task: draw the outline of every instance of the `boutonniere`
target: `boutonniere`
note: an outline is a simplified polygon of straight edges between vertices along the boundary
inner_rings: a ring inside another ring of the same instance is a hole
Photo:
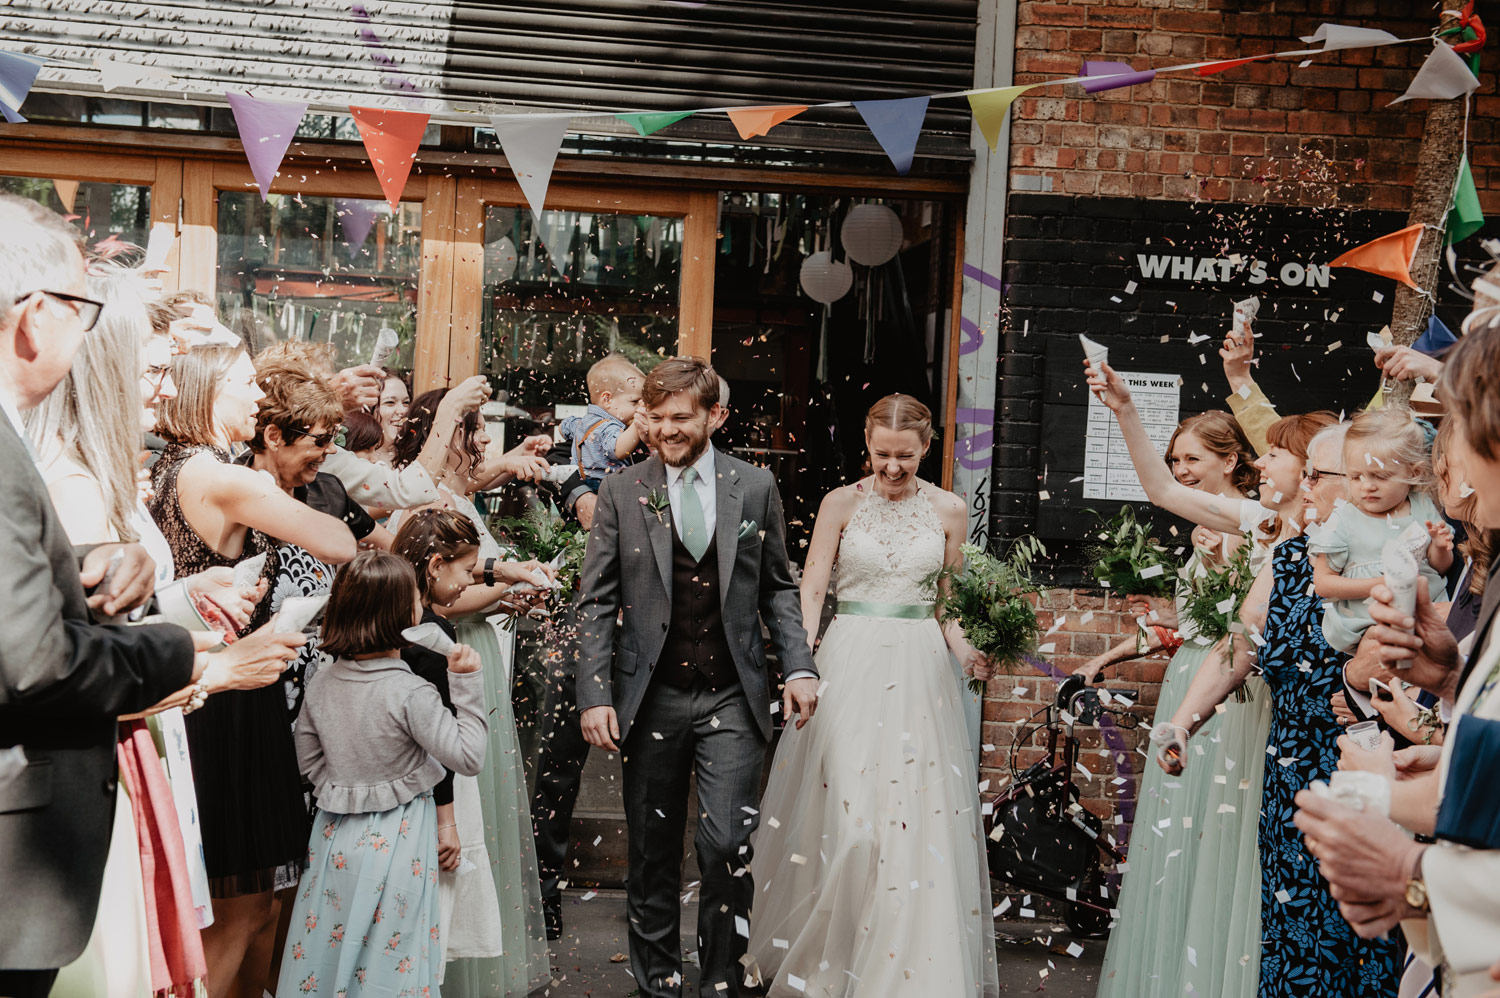
[[[665,493],[653,487],[647,494],[639,499],[640,503],[656,516],[658,523],[666,524],[665,515],[670,509],[670,499]]]

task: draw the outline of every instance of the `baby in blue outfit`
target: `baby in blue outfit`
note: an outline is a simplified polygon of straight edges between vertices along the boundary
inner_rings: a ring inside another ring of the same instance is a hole
[[[573,460],[588,485],[596,491],[604,475],[628,466],[630,456],[641,443],[641,434],[634,415],[640,401],[644,376],[640,369],[620,354],[611,353],[593,365],[587,375],[590,403],[584,415],[568,417],[560,426],[561,437],[571,444]]]

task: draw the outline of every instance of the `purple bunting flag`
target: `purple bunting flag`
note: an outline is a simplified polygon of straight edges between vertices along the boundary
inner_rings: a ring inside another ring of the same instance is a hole
[[[381,201],[349,198],[335,198],[336,217],[351,259],[355,258],[362,248],[374,223],[374,219],[385,203]]]
[[[1128,87],[1151,82],[1156,76],[1156,70],[1135,71],[1127,63],[1110,61],[1084,61],[1081,75],[1099,79],[1086,81],[1082,84],[1084,91],[1091,94],[1109,90]]]
[[[24,123],[27,119],[20,114],[19,110],[29,93],[40,69],[48,60],[42,57],[0,50],[0,113],[10,124]]]
[[[267,199],[278,169],[306,111],[307,103],[270,101],[245,94],[225,93],[232,110],[245,153],[263,200]]]
[[[921,133],[930,98],[925,96],[911,98],[859,101],[852,103],[893,163],[899,175],[906,175],[912,166],[916,144]]]

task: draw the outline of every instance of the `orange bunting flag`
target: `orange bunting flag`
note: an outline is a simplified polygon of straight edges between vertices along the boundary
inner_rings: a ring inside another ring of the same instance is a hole
[[[351,107],[350,110],[373,165],[382,190],[393,211],[399,211],[399,203],[430,115],[385,109]]]
[[[53,185],[66,214],[73,214],[76,196],[79,186],[79,181],[73,180],[61,180],[53,179]]]
[[[1419,223],[1383,236],[1346,252],[1329,263],[1330,267],[1349,267],[1391,278],[1417,290],[1421,290],[1412,280],[1409,271],[1425,227]]]
[[[766,134],[774,127],[800,114],[809,108],[805,105],[785,105],[781,106],[736,109],[727,111],[728,116],[737,129],[741,138],[747,140],[753,137]]]

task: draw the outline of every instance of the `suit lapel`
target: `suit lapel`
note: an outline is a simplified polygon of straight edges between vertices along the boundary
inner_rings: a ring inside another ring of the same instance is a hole
[[[739,528],[742,516],[743,502],[740,479],[736,471],[724,454],[716,450],[715,467],[717,478],[715,487],[716,505],[716,517],[715,536],[717,544],[720,591],[722,609],[728,597],[731,576],[737,554]]]
[[[663,585],[670,601],[672,593],[672,544],[673,524],[670,506],[666,505],[659,513],[651,509],[650,494],[654,491],[660,498],[660,503],[667,503],[667,488],[665,467],[659,459],[653,457],[639,465],[640,471],[639,483],[643,488],[642,498],[646,500],[640,504],[648,537]]]

